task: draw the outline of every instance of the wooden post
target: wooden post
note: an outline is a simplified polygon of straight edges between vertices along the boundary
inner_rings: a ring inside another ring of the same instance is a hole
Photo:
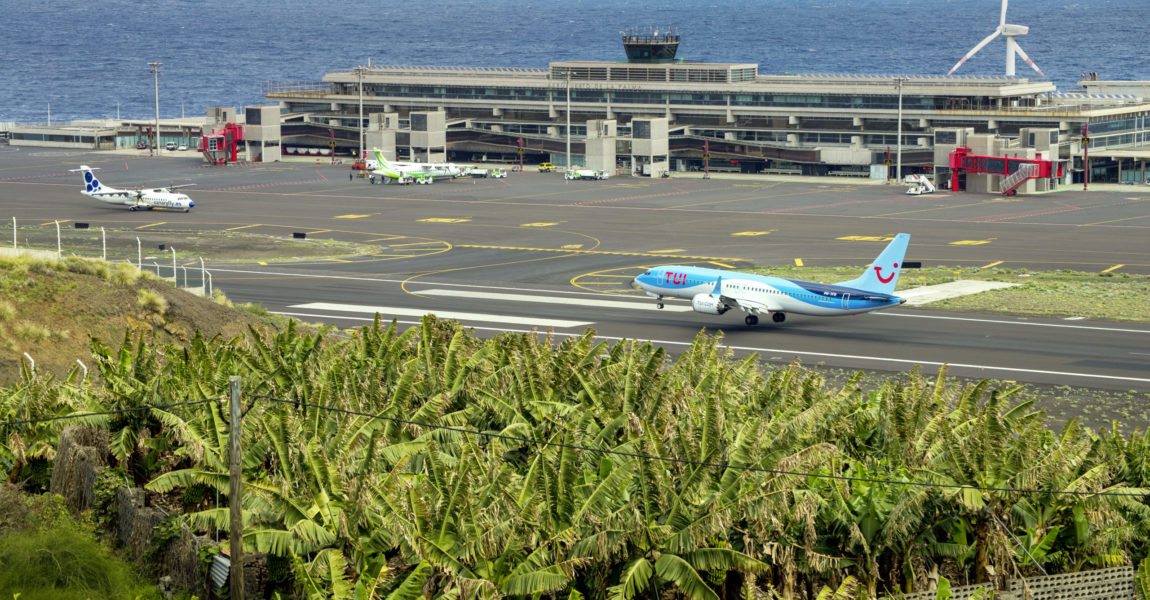
[[[230,597],[234,600],[244,600],[242,533],[242,456],[240,439],[241,427],[240,395],[241,377],[231,376],[229,380],[230,388],[230,425],[229,444],[230,490],[229,494],[231,559],[230,568]]]

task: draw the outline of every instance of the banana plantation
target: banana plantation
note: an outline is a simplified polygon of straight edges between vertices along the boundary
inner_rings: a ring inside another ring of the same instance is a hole
[[[30,462],[49,460],[62,427],[79,424],[107,428],[117,467],[151,492],[184,499],[183,524],[199,532],[226,532],[229,502],[242,503],[244,551],[260,551],[286,567],[277,591],[284,598],[491,600],[506,597],[588,600],[755,600],[893,595],[1023,576],[1141,563],[1150,544],[1150,433],[1088,430],[1073,421],[1055,432],[1011,384],[966,384],[913,372],[880,384],[863,381],[861,373],[839,386],[798,365],[771,367],[731,357],[719,338],[702,335],[675,360],[647,342],[598,342],[592,333],[562,341],[517,333],[481,340],[455,323],[428,317],[411,329],[377,322],[341,338],[289,328],[275,335],[232,340],[195,338],[185,348],[126,338],[117,348],[92,341],[99,373],[55,379],[26,372],[22,381],[0,391],[0,422],[120,410],[65,420],[3,426],[0,462],[13,481]],[[230,375],[242,376],[243,498],[229,498],[227,390]],[[160,409],[150,407],[217,398],[224,400]]]

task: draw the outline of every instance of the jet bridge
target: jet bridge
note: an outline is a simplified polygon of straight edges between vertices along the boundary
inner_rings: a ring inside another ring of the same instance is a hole
[[[965,174],[973,173],[999,174],[1003,176],[1001,191],[1002,195],[1012,195],[1016,193],[1017,188],[1030,179],[1063,177],[1064,166],[1062,162],[1042,159],[1032,159],[1002,156],[984,156],[972,154],[970,147],[958,147],[949,155],[949,167],[952,173],[949,187],[953,191],[965,190]]]

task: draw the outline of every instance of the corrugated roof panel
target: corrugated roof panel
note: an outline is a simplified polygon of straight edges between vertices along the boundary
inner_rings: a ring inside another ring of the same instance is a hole
[[[219,554],[213,556],[210,568],[210,579],[213,590],[217,592],[223,589],[227,585],[230,569],[230,558]]]

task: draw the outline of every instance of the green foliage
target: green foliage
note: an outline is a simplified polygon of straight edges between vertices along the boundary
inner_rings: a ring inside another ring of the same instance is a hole
[[[1142,498],[1091,495],[1102,490],[1138,493],[1150,486],[1150,434],[1093,433],[1075,422],[1053,432],[1015,385],[966,384],[914,372],[864,389],[861,374],[837,386],[796,364],[763,370],[753,357],[733,362],[720,338],[701,335],[675,361],[647,342],[599,342],[592,332],[562,341],[512,333],[481,341],[454,323],[429,317],[408,330],[378,320],[340,340],[301,331],[295,326],[251,342],[193,337],[186,349],[125,338],[118,350],[93,342],[103,385],[75,402],[89,409],[133,409],[226,394],[229,375],[243,376],[244,409],[259,394],[242,423],[230,423],[222,403],[124,413],[91,420],[111,430],[113,453],[128,474],[156,492],[180,491],[197,510],[212,491],[242,506],[246,547],[271,554],[296,594],[313,598],[489,600],[505,596],[616,600],[673,595],[694,600],[714,600],[736,586],[750,598],[797,595],[805,578],[832,598],[852,595],[846,579],[864,596],[914,587],[922,563],[940,564],[974,581],[992,572],[1069,571],[1143,557],[1150,537],[1150,511]],[[67,411],[65,386],[30,381],[18,390],[36,409],[0,397],[0,406],[18,415]],[[240,427],[244,497],[231,500],[227,452],[231,428]],[[228,506],[186,514],[185,524],[204,533],[229,528]],[[972,487],[1086,492],[1080,497],[962,489]],[[1016,553],[1012,532],[1035,559]],[[951,487],[900,486],[912,481]]]
[[[73,519],[60,496],[26,494],[6,485],[0,488],[0,554],[0,597],[18,596],[25,599],[40,599],[159,598],[155,588],[139,580],[128,565],[117,559],[98,543],[90,524]]]
[[[143,560],[145,564],[156,564],[158,556],[162,554],[170,542],[180,537],[182,533],[182,523],[179,515],[169,515],[153,528],[153,534],[149,544],[145,552]]]
[[[15,314],[15,308],[12,303],[6,300],[0,300],[0,321],[8,321],[14,318]]]
[[[93,539],[78,532],[62,529],[47,529],[27,535],[11,536],[0,540],[0,564],[5,565],[0,571],[0,595],[7,597],[19,593],[24,600],[114,598],[159,598],[156,588],[139,581],[128,566],[114,558]]]
[[[1142,560],[1137,569],[1135,575],[1135,591],[1139,600],[1150,600],[1150,557]]]
[[[91,509],[94,522],[100,530],[109,530],[115,525],[117,512],[116,505],[116,490],[127,485],[127,481],[122,470],[118,468],[104,468],[97,473],[94,484],[94,501]]]

